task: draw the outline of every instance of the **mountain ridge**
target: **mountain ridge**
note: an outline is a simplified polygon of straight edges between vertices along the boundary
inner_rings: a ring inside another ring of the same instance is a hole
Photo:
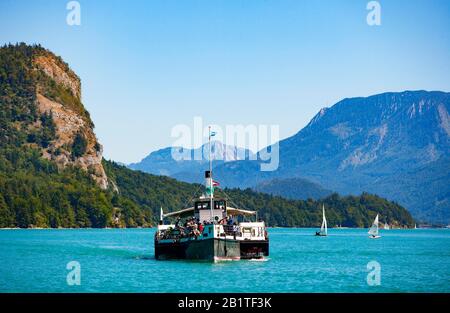
[[[320,111],[307,126],[294,135],[280,142],[280,168],[275,172],[269,173],[247,172],[249,168],[256,168],[249,162],[241,162],[238,169],[231,170],[224,164],[215,170],[224,176],[230,177],[229,186],[250,186],[255,184],[257,180],[275,178],[300,177],[316,181],[324,187],[341,193],[348,194],[366,191],[378,194],[401,203],[411,209],[417,218],[437,222],[448,223],[450,217],[449,210],[450,206],[447,183],[450,179],[450,160],[447,152],[450,148],[450,131],[448,113],[450,105],[450,93],[438,91],[408,91],[396,93],[390,92],[368,97],[348,98],[340,101],[330,108]],[[232,175],[244,171],[248,180],[244,181]]]
[[[253,187],[270,180],[294,178],[305,179],[319,184],[324,188],[344,194],[356,194],[364,191],[375,193],[396,201],[410,208],[416,217],[425,221],[444,223],[450,223],[450,192],[446,182],[450,181],[450,106],[450,93],[441,91],[408,90],[400,92],[386,92],[365,97],[345,98],[330,107],[322,108],[310,121],[306,126],[293,135],[279,142],[280,160],[279,168],[273,172],[260,172],[260,161],[238,160],[214,165],[215,176],[223,186],[244,188]],[[189,170],[170,175],[178,179],[188,181],[194,176]],[[201,182],[200,175],[191,181]]]

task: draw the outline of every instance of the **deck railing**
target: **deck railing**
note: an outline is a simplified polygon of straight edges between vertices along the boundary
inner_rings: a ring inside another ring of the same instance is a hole
[[[221,225],[224,231],[218,234],[221,237],[227,236],[240,237],[252,238],[253,237],[261,237],[263,236],[267,238],[267,234],[263,229],[259,228],[253,229],[249,227],[242,228],[236,225]],[[163,230],[156,232],[155,237],[158,240],[163,240],[167,239],[172,240],[178,240],[184,238],[197,237],[201,235],[199,231],[194,229],[190,227],[181,227],[177,228],[171,228]]]
[[[222,225],[224,230],[224,232],[226,235],[233,236],[239,236],[240,232],[239,227],[235,225]]]

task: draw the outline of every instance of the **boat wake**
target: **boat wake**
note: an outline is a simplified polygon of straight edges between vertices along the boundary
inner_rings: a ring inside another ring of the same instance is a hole
[[[259,258],[257,259],[250,259],[247,261],[252,262],[266,262],[270,260],[270,258]]]
[[[230,257],[214,257],[214,261],[215,263],[220,262],[238,261],[241,259],[238,257],[228,258]]]

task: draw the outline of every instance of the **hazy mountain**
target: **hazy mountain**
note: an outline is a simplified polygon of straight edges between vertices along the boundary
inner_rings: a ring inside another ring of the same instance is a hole
[[[203,173],[209,166],[209,144],[207,143],[196,149],[191,149],[179,147],[169,147],[151,153],[141,161],[137,163],[128,164],[129,168],[158,175],[172,176],[184,181],[191,182],[199,182],[203,181]],[[249,150],[223,144],[219,141],[212,141],[211,148],[213,163],[213,167],[225,162],[229,162],[239,160],[248,159],[255,155]],[[172,155],[172,151],[182,154],[188,157],[180,160]]]
[[[431,221],[448,223],[450,219],[450,123],[449,111],[450,103],[450,92],[405,91],[397,93],[385,93],[365,98],[356,98],[344,99],[330,108],[324,108],[311,120],[309,124],[295,135],[280,142],[280,166],[276,172],[260,172],[258,162],[243,161],[228,163],[218,166],[214,174],[228,186],[250,187],[274,178],[301,177],[317,182],[328,189],[348,194],[353,194],[365,191],[378,194],[406,206],[418,218]]]

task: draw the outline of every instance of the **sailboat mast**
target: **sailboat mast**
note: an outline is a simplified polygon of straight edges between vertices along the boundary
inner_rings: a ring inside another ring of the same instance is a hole
[[[212,167],[211,148],[211,126],[209,126],[209,164],[210,178],[209,185],[210,183],[209,189],[210,187],[210,219],[212,223],[213,221],[213,185],[212,180],[213,182],[212,171]]]

